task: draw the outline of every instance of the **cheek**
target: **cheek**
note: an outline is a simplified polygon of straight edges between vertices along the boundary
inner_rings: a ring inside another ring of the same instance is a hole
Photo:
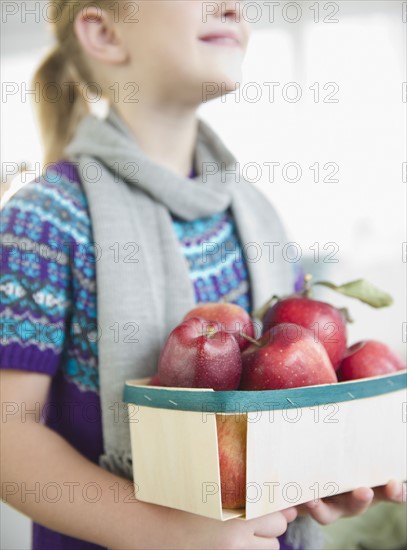
[[[150,0],[152,6],[145,13],[142,31],[144,46],[149,51],[153,50],[160,59],[166,58],[176,64],[177,62],[182,61],[188,62],[188,58],[194,57],[196,53],[202,18],[200,3],[195,0],[167,0],[163,2],[158,2],[155,0]]]
[[[200,33],[199,26],[200,21],[196,22],[196,13],[180,13],[178,9],[168,10],[168,16],[163,25],[159,24],[153,48],[157,56],[170,67],[180,67],[184,66],[186,70],[193,70],[194,66],[202,62],[202,49],[198,38]],[[180,1],[173,2],[180,7],[184,6],[188,2]],[[170,0],[168,4],[174,3]],[[198,10],[198,16],[201,11]]]

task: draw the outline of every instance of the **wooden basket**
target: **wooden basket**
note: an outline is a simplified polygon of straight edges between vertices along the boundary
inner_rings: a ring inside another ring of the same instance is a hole
[[[374,487],[385,484],[391,479],[405,480],[406,476],[407,456],[407,371],[394,374],[349,382],[284,390],[216,392],[212,390],[169,388],[147,386],[148,379],[126,381],[122,400],[127,403],[132,449],[134,479],[137,499],[221,520],[242,517],[251,519],[309,501],[352,490],[362,486]],[[235,414],[247,411],[246,508],[241,510],[222,510],[216,421],[215,413]]]

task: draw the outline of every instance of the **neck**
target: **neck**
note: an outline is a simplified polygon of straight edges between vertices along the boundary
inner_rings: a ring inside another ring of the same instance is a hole
[[[114,107],[133,135],[138,145],[148,157],[157,163],[166,167],[179,175],[188,177],[192,170],[198,125],[196,110],[170,106],[162,106],[155,104],[148,104],[143,100],[142,106],[131,104],[116,104]]]

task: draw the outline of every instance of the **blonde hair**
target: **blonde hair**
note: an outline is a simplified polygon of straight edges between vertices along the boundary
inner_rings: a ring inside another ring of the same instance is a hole
[[[70,140],[80,119],[89,112],[88,104],[79,88],[80,84],[87,84],[92,81],[92,75],[74,30],[74,22],[78,13],[90,6],[103,7],[104,1],[77,0],[73,2],[64,0],[56,0],[51,5],[49,10],[50,18],[57,43],[53,50],[47,55],[35,72],[32,83],[35,88],[40,88],[39,101],[35,106],[44,150],[44,164],[50,164],[62,159],[64,155],[64,148]],[[57,91],[57,97],[52,99],[47,97],[44,92],[53,86]]]

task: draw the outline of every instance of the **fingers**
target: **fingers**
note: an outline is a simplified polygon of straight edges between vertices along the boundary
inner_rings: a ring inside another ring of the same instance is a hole
[[[407,502],[407,483],[395,480],[391,480],[389,483],[383,486],[377,487],[374,488],[374,502],[387,501],[399,503]]]
[[[356,516],[362,514],[370,505],[373,499],[374,493],[372,489],[368,488],[360,488],[350,492],[341,494],[321,500],[309,502],[305,505],[308,509],[311,516],[317,521],[323,525],[327,525],[342,517]]]
[[[274,538],[280,536],[286,532],[287,528],[287,522],[286,515],[282,512],[275,512],[277,513],[268,514],[257,519],[253,520],[253,534],[258,537]]]
[[[308,516],[310,512],[310,510],[305,503],[300,505],[297,505],[298,513],[298,515],[299,517]]]
[[[344,517],[357,515],[361,514],[369,508],[373,501],[374,495],[374,490],[368,487],[363,487],[355,490],[350,493],[348,499],[349,504],[349,508],[345,512]]]
[[[362,514],[375,502],[384,501],[399,503],[403,503],[407,502],[407,483],[394,480],[391,480],[388,484],[374,488],[362,487],[353,491],[324,498],[325,499],[311,501],[305,504],[297,505],[296,509],[299,516],[311,515],[315,520],[324,525],[331,523],[342,517],[347,517],[356,516]]]
[[[292,507],[284,510],[282,512],[286,519],[287,523],[290,523],[296,519],[298,515],[298,511],[296,507]]]
[[[335,508],[331,505],[325,503],[321,500],[317,501],[312,501],[308,502],[305,506],[307,507],[309,515],[322,525],[327,525],[335,521],[341,517],[339,509]]]
[[[245,520],[241,518],[236,518],[229,521],[227,527],[231,528],[228,534],[227,546],[221,546],[226,549],[262,550],[280,550],[280,545],[278,539],[287,529],[287,521],[284,515],[280,512],[276,512],[250,520]],[[236,521],[236,525],[232,524]]]

